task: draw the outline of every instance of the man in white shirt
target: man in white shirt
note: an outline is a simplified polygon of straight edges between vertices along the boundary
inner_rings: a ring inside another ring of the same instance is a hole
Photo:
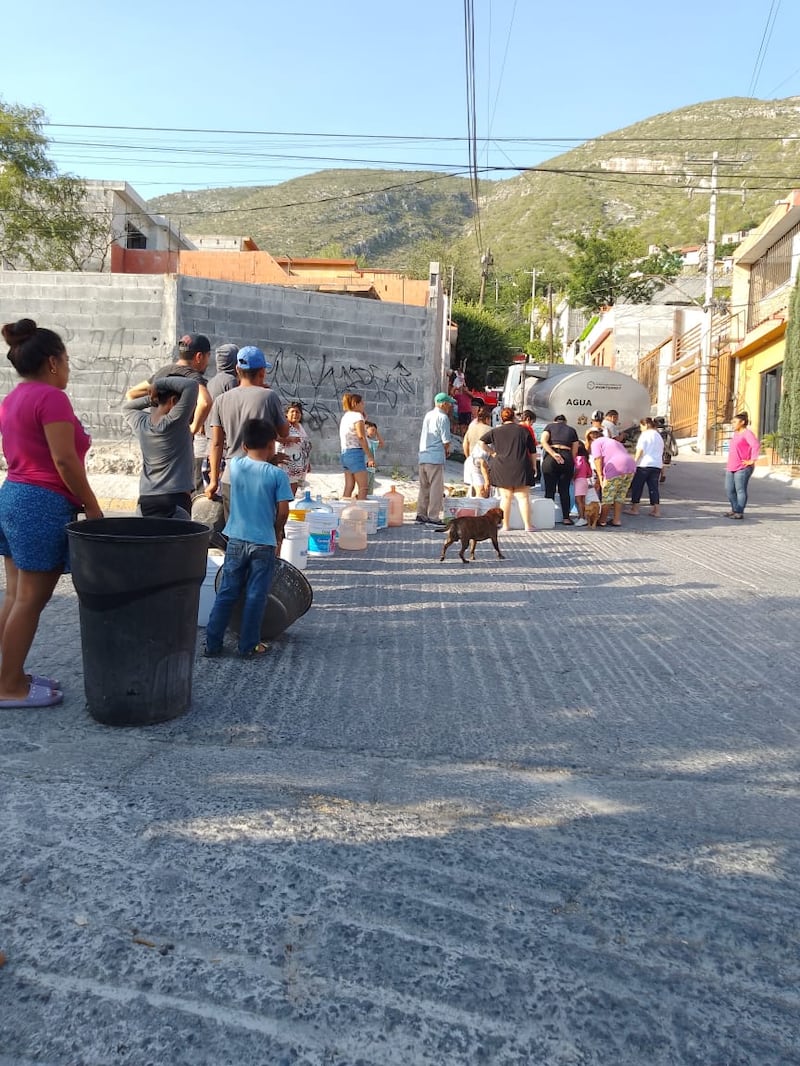
[[[452,397],[441,391],[434,398],[435,407],[425,415],[422,426],[419,447],[419,489],[416,522],[422,524],[438,524],[440,520],[444,495],[444,477],[445,461],[449,454],[451,438],[450,429],[450,412],[453,402]]]

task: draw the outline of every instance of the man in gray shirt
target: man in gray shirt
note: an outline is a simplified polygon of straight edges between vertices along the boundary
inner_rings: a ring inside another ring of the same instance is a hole
[[[178,375],[157,378],[147,396],[125,401],[123,405],[124,415],[139,441],[143,458],[143,466],[140,481],[139,509],[143,517],[188,518],[191,511],[191,494],[193,487],[193,452],[190,425],[194,416],[198,398],[199,384],[190,378]]]
[[[266,386],[266,372],[273,367],[259,348],[249,345],[240,349],[237,358],[238,387],[225,392],[214,401],[207,423],[211,441],[209,458],[210,482],[204,493],[211,498],[221,492],[226,522],[229,514],[230,488],[230,476],[228,460],[242,453],[242,434],[245,423],[252,418],[264,419],[274,426],[280,441],[289,440],[290,427],[278,396]],[[226,469],[221,473],[223,455],[226,462]]]

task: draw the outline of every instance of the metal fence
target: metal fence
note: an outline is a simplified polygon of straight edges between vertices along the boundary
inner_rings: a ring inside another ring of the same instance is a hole
[[[781,465],[800,466],[800,434],[790,435],[769,434],[762,442],[766,454],[773,465]]]

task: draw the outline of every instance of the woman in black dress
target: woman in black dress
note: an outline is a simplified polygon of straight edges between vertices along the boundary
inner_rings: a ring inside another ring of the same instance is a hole
[[[543,451],[542,474],[546,498],[554,501],[557,490],[559,495],[562,509],[562,524],[570,526],[574,524],[570,516],[570,487],[574,472],[574,460],[577,453],[579,440],[575,429],[567,424],[565,415],[557,415],[552,422],[548,424],[542,434],[541,443]]]
[[[492,484],[499,488],[504,519],[503,530],[510,530],[512,497],[517,498],[525,530],[530,532],[533,528],[531,523],[529,487],[533,479],[533,465],[531,456],[535,449],[531,435],[526,428],[515,424],[513,409],[506,407],[501,410],[501,424],[483,436],[481,440],[491,448],[492,458],[490,466]]]

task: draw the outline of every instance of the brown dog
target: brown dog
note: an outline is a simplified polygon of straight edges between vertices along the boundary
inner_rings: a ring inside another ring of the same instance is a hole
[[[503,523],[503,513],[502,509],[495,507],[490,509],[483,516],[466,516],[454,518],[442,531],[447,530],[448,537],[444,544],[440,558],[440,562],[444,561],[447,550],[453,544],[460,540],[461,544],[459,555],[463,563],[474,561],[477,541],[490,539],[499,559],[505,558],[500,551],[498,544],[498,530]],[[470,560],[466,559],[464,553],[469,544],[471,548]]]
[[[597,527],[601,512],[601,504],[597,501],[585,504],[584,514],[589,527],[593,529]]]

